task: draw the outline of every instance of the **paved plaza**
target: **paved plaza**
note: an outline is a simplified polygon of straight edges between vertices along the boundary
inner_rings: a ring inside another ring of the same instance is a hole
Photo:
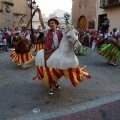
[[[78,84],[76,87],[72,86],[70,80],[62,77],[59,82],[61,89],[55,91],[53,95],[49,95],[48,92],[49,89],[46,87],[44,81],[38,81],[37,79],[33,81],[32,79],[36,74],[35,67],[28,68],[24,69],[11,61],[10,56],[10,52],[5,53],[0,49],[0,82],[1,80],[0,89],[0,120],[42,120],[46,119],[55,120],[119,120],[120,108],[120,101],[119,103],[120,97],[120,63],[116,66],[106,64],[106,59],[99,55],[94,51],[89,48],[84,52],[78,56],[80,63],[80,67],[87,65],[86,71],[93,77],[90,79],[85,78],[83,82]],[[32,111],[36,108],[39,108],[40,111],[36,112]],[[118,111],[116,115],[114,111]],[[113,115],[112,117],[109,115]]]

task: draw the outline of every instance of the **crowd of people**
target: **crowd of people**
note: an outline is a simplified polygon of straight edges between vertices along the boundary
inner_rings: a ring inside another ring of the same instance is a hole
[[[26,36],[27,39],[30,40],[30,34],[31,34],[30,30],[26,28],[28,26],[25,24],[24,24],[19,28],[20,27],[16,27],[14,30],[9,28],[10,27],[6,28],[8,27],[4,27],[3,30],[1,27],[0,32],[0,47],[2,47],[6,53],[8,50],[8,46],[9,48],[13,47],[12,44],[13,35],[16,34],[21,34],[25,36]]]
[[[100,31],[82,31],[78,32],[80,33],[79,39],[82,44],[91,48],[91,50],[94,50],[99,54],[103,56],[108,59],[107,63],[110,64],[115,65],[113,66],[118,65],[114,62],[116,61],[120,61],[120,57],[119,53],[120,49],[120,30],[116,28],[113,28],[112,32],[111,30],[110,32],[107,28],[105,32],[106,33],[102,33],[102,31],[98,30]],[[110,62],[111,61],[113,62]]]
[[[113,31],[106,30],[105,34],[103,34],[101,30],[95,31],[97,30],[87,31],[82,31],[84,30],[79,31],[79,39],[82,44],[89,47],[93,50],[97,49],[97,48],[101,46],[97,45],[97,42],[101,40],[106,38],[106,39],[110,37],[114,37],[117,41],[118,39],[118,35],[117,35],[119,31],[120,33],[120,30],[116,28],[113,28]]]

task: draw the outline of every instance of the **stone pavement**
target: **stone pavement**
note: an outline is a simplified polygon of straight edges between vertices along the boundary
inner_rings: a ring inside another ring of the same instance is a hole
[[[54,118],[48,119],[51,120],[120,120],[120,100],[116,100],[116,101],[100,105],[101,106],[95,106],[86,110],[79,111],[74,113],[74,112],[70,114],[61,116]]]
[[[83,82],[78,84],[77,87],[73,87],[69,79],[62,77],[59,82],[61,88],[60,90],[56,90],[52,96],[48,95],[48,88],[45,86],[44,81],[36,81],[38,80],[33,81],[32,79],[36,74],[35,67],[24,69],[11,62],[10,56],[10,52],[5,53],[0,50],[0,82],[1,80],[0,89],[0,120],[34,120],[57,119],[61,119],[65,120],[68,118],[61,118],[61,116],[66,117],[72,115],[75,117],[74,114],[82,115],[82,111],[85,115],[90,109],[92,115],[92,108],[99,106],[100,115],[102,115],[103,120],[110,120],[106,114],[110,114],[107,108],[102,105],[106,104],[112,106],[117,106],[118,108],[120,97],[120,63],[116,66],[111,66],[106,64],[106,59],[99,55],[94,51],[93,51],[88,48],[86,52],[78,56],[80,63],[81,68],[86,65],[89,67],[85,70],[93,77],[89,80],[85,78]],[[40,112],[36,113],[32,112],[34,108],[39,108]],[[90,120],[95,118],[90,118],[88,114],[86,120]],[[80,120],[83,118],[76,117],[76,119]],[[99,116],[97,108],[95,110]],[[113,120],[117,120],[114,116]],[[104,108],[101,108],[101,104],[102,106]],[[115,115],[118,117],[120,115]],[[97,120],[102,120],[101,118]]]

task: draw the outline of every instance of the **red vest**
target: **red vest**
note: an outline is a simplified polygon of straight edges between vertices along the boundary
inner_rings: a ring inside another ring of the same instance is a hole
[[[22,30],[20,33],[21,34],[26,37],[29,33],[28,31],[23,32]]]
[[[52,48],[53,38],[53,34],[49,29],[47,36],[45,38],[45,48],[43,49],[47,50],[51,50]],[[59,44],[63,36],[61,31],[59,30],[57,30],[56,33],[58,37],[59,42]]]

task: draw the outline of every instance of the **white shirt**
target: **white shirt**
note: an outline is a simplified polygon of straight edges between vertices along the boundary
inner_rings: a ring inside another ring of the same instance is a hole
[[[109,32],[105,34],[104,38],[107,38],[111,36],[110,32]]]
[[[59,42],[57,34],[53,32],[53,39],[52,48],[57,48],[59,46]],[[45,38],[46,37],[49,30],[49,27],[45,26],[45,29],[40,28],[42,29],[41,30],[44,34]]]
[[[3,41],[3,45],[7,45],[7,40],[5,38]]]
[[[53,39],[52,48],[57,48],[59,46],[59,42],[58,37],[56,33],[53,33]]]
[[[26,37],[29,41],[31,38],[30,39],[30,34],[28,33]],[[19,33],[22,34],[24,36],[25,36],[27,31]]]
[[[115,33],[115,36],[117,36],[119,31],[118,29]]]

